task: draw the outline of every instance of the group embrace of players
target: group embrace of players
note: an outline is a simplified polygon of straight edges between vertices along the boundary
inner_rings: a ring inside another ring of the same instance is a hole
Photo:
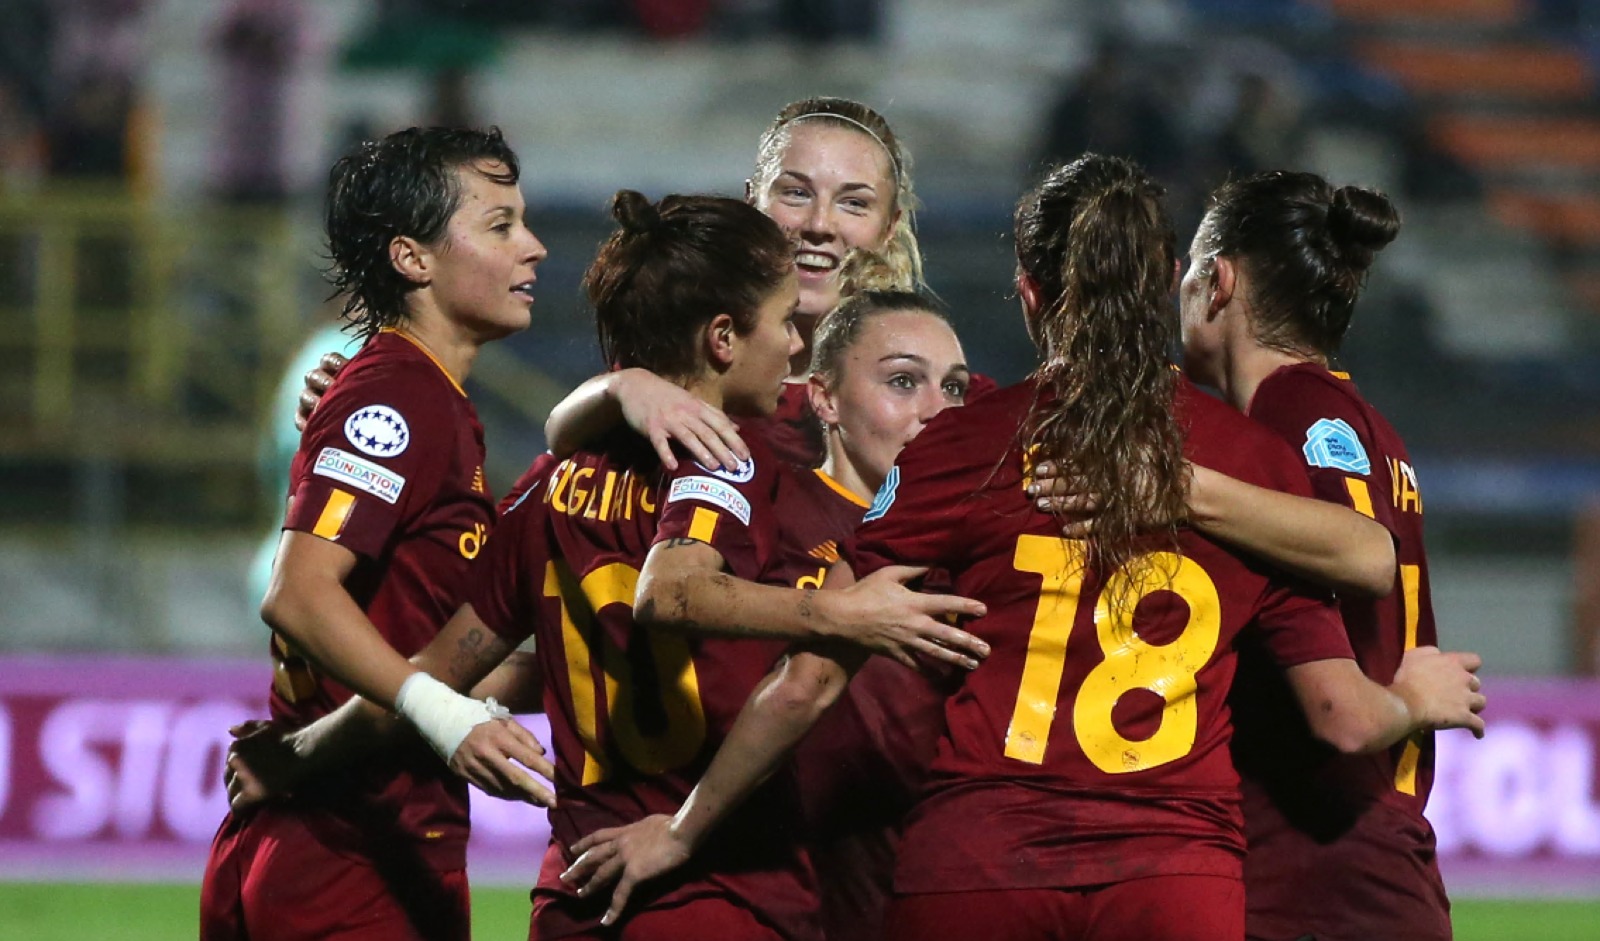
[[[480,346],[527,327],[541,245],[524,224],[516,158],[497,132],[414,128],[365,145],[333,168],[325,220],[335,280],[365,344],[327,388],[304,430],[264,617],[273,630],[272,720],[242,726],[226,772],[233,809],[215,837],[202,896],[202,939],[465,939],[468,935],[467,780],[496,795],[548,805],[553,834],[532,892],[530,939],[1235,939],[1450,938],[1449,915],[1424,809],[1437,728],[1482,728],[1476,657],[1436,649],[1416,479],[1401,439],[1330,363],[1375,254],[1398,233],[1399,217],[1381,194],[1282,171],[1233,182],[1214,192],[1171,307],[1179,263],[1160,187],[1128,160],[1091,154],[1054,169],[1016,206],[1017,293],[1040,363],[1024,382],[1003,389],[969,372],[959,341],[921,279],[909,156],[879,113],[855,101],[809,98],[786,107],[763,136],[745,199],[617,193],[612,233],[584,276],[609,372],[586,383],[552,414],[543,453],[496,508],[483,480],[483,434],[462,386]],[[555,760],[507,710],[547,712]],[[1167,358],[1181,336],[1183,372]]]

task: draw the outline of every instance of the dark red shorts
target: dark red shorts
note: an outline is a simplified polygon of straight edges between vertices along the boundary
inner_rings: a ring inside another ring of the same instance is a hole
[[[1241,941],[1244,936],[1245,899],[1242,881],[1218,876],[1155,876],[1089,889],[1023,889],[935,893],[899,896],[891,903],[886,928],[886,941],[966,941],[977,937],[992,941]]]
[[[200,941],[296,941],[318,939],[345,941],[467,941],[470,937],[469,897],[466,870],[437,871],[413,862],[377,864],[334,852],[314,838],[296,814],[269,806],[240,819],[229,815],[213,840],[201,893]]]

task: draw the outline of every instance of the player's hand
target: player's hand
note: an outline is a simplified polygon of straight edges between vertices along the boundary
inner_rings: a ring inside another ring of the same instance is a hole
[[[1467,728],[1479,739],[1484,736],[1485,724],[1480,714],[1486,703],[1477,672],[1483,661],[1478,654],[1467,652],[1444,652],[1433,646],[1421,646],[1405,652],[1391,688],[1405,700],[1415,720],[1430,729]]]
[[[600,830],[580,840],[571,847],[577,859],[561,876],[562,881],[573,888],[580,896],[587,897],[615,882],[609,906],[601,921],[603,925],[613,924],[621,914],[634,889],[641,883],[660,876],[680,866],[690,858],[693,847],[676,832],[671,816],[657,814],[623,827]]]
[[[1062,522],[1062,534],[1070,539],[1084,539],[1093,534],[1095,517],[1100,505],[1099,495],[1089,492],[1085,482],[1062,473],[1052,461],[1038,463],[1032,470],[1033,479],[1028,488],[1029,496],[1033,498],[1037,509],[1057,516]]]
[[[957,619],[983,617],[987,610],[981,602],[953,595],[923,594],[907,588],[905,583],[926,574],[927,568],[889,565],[842,590],[813,592],[813,602],[828,607],[833,627],[827,632],[831,638],[847,641],[916,669],[920,669],[918,655],[973,670],[989,653],[989,646],[977,637],[948,623]]]
[[[295,426],[298,431],[304,432],[311,415],[325,394],[335,378],[349,362],[348,358],[336,352],[329,352],[322,355],[318,367],[305,374],[304,379],[305,389],[300,393],[295,421]]]
[[[617,374],[613,394],[629,427],[648,439],[668,471],[677,469],[678,459],[671,446],[674,441],[706,468],[734,471],[751,455],[733,421],[721,410],[699,399],[683,388],[642,369],[626,369]]]
[[[507,800],[522,801],[546,808],[554,807],[556,802],[553,791],[539,783],[528,771],[553,781],[555,770],[543,747],[531,732],[512,719],[494,719],[474,725],[452,756],[449,765],[452,771],[468,780],[490,795]]]
[[[224,778],[231,810],[240,813],[267,802],[288,795],[296,779],[295,769],[298,761],[290,741],[291,730],[264,720],[251,720],[228,730],[235,740],[231,745],[225,761]]]

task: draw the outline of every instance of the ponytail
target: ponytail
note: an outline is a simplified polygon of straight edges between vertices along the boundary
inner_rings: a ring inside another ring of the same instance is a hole
[[[1058,473],[1100,500],[1090,547],[1090,566],[1103,577],[1134,559],[1151,524],[1165,525],[1172,534],[1186,513],[1186,479],[1182,431],[1173,410],[1177,379],[1168,356],[1178,334],[1169,301],[1174,255],[1174,235],[1161,203],[1162,189],[1128,161],[1091,154],[1055,171],[1018,206],[1017,245],[1022,270],[1041,291],[1041,309],[1034,314],[1034,332],[1045,358],[1033,375],[1040,392],[1019,433],[1032,462],[1052,461]]]

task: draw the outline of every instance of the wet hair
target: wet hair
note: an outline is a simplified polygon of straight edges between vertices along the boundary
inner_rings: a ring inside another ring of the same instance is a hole
[[[445,235],[449,221],[461,204],[462,184],[456,169],[466,167],[499,185],[516,185],[520,175],[519,161],[496,126],[483,130],[434,127],[412,127],[363,144],[336,162],[330,171],[324,216],[329,264],[326,274],[338,294],[346,296],[342,314],[364,338],[408,319],[405,296],[419,286],[396,270],[390,258],[390,245],[396,237],[410,237],[425,245],[435,244]]]
[[[774,221],[744,201],[713,196],[669,195],[656,204],[634,190],[621,190],[614,196],[609,211],[620,227],[605,241],[583,277],[583,287],[595,311],[599,340],[606,362],[617,368],[639,367],[666,377],[685,378],[698,370],[702,355],[696,332],[719,314],[729,314],[741,335],[754,328],[757,308],[793,271],[794,245]]]
[[[911,155],[901,143],[884,117],[865,104],[849,99],[833,97],[813,97],[789,103],[782,109],[759,140],[756,169],[751,178],[752,192],[763,192],[780,171],[782,153],[789,142],[791,129],[798,123],[820,123],[852,130],[874,140],[886,153],[890,166],[892,189],[889,208],[891,218],[897,211],[899,216],[885,246],[884,257],[902,279],[919,288],[924,283],[921,251],[915,231],[915,212],[920,204],[914,192]]]
[[[1017,204],[1015,238],[1020,270],[1039,288],[1041,307],[1031,317],[1045,360],[1034,374],[1040,391],[1018,434],[1033,463],[1052,461],[1063,475],[1100,499],[1088,552],[1091,567],[1103,577],[1134,559],[1150,526],[1165,524],[1172,535],[1186,512],[1186,478],[1181,427],[1173,412],[1176,377],[1168,356],[1178,333],[1170,296],[1174,265],[1174,233],[1162,203],[1163,189],[1131,161],[1089,153],[1053,171]]]
[[[1312,173],[1273,171],[1226,183],[1211,195],[1200,230],[1201,270],[1207,272],[1218,255],[1234,259],[1248,274],[1252,333],[1261,344],[1293,354],[1335,354],[1349,326],[1354,308],[1376,254],[1397,236],[1402,220],[1392,202],[1381,192],[1352,186],[1333,188],[1325,179]]]
[[[819,321],[813,336],[810,370],[831,386],[838,378],[844,355],[856,342],[867,322],[882,314],[904,312],[928,314],[949,325],[943,304],[929,292],[918,289],[882,255],[861,249],[854,249],[847,256],[841,268],[841,302]]]

